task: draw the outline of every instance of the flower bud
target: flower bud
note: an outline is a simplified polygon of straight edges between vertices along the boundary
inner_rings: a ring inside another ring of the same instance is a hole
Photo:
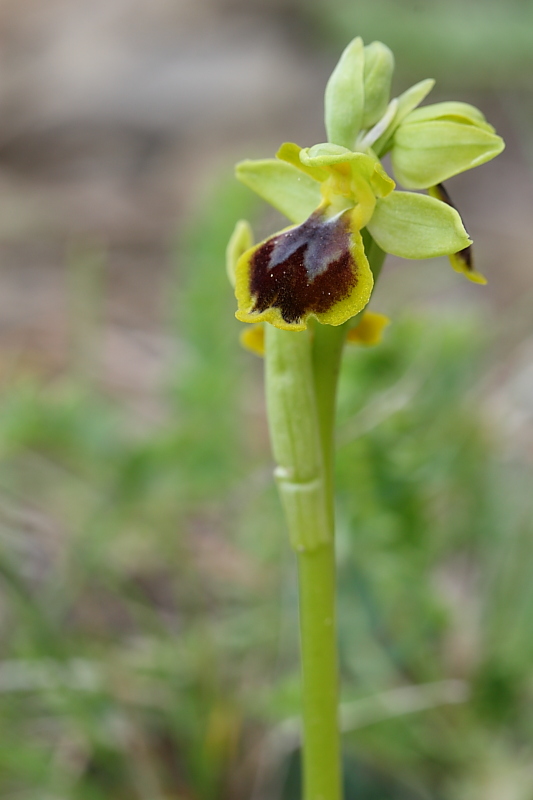
[[[389,102],[392,77],[394,66],[394,58],[390,49],[381,42],[375,41],[364,48],[364,110],[362,122],[362,128],[366,129],[372,127],[383,117]]]
[[[406,124],[418,122],[442,120],[447,121],[451,121],[474,125],[494,133],[494,128],[486,120],[481,111],[472,105],[463,102],[451,101],[426,105],[410,111],[403,121]]]
[[[325,122],[328,139],[330,143],[351,149],[354,145],[358,133],[362,126],[364,107],[364,72],[365,50],[361,37],[357,37],[345,49],[326,86],[325,99]]]
[[[422,121],[409,121],[409,116],[399,127],[394,135],[391,159],[395,174],[399,182],[406,188],[421,189],[436,185],[459,173],[482,164],[492,159],[504,149],[503,140],[483,121],[477,122],[472,118],[465,122],[452,116]]]

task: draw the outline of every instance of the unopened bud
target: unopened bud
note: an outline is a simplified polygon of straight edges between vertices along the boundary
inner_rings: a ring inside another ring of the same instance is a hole
[[[362,128],[366,129],[371,127],[377,123],[385,113],[389,102],[392,77],[394,66],[394,58],[390,49],[381,42],[375,41],[364,48],[364,110],[362,122]]]

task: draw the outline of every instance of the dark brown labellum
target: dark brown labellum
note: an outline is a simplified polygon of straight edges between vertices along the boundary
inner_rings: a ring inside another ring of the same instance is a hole
[[[357,268],[351,246],[350,218],[348,212],[329,219],[317,210],[302,224],[270,238],[253,253],[250,264],[250,292],[254,300],[253,312],[262,312],[271,307],[278,308],[284,321],[289,324],[298,322],[309,313],[324,313],[349,295],[357,283]]]

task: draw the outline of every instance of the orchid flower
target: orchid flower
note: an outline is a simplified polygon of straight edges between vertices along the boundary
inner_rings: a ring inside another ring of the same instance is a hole
[[[292,143],[283,144],[273,159],[243,161],[236,166],[236,177],[287,217],[293,224],[253,246],[247,229],[247,248],[232,245],[230,267],[238,303],[237,319],[249,323],[266,322],[285,330],[304,330],[311,316],[321,323],[337,326],[358,315],[370,301],[374,280],[363,242],[365,230],[384,252],[416,260],[448,255],[455,269],[477,283],[485,279],[472,268],[471,241],[459,215],[442,184],[448,178],[491,160],[505,147],[479,110],[463,102],[447,102],[417,107],[434,85],[430,79],[420,82],[395,99],[388,100],[393,64],[391,51],[378,41],[366,47],[358,37],[347,47],[328,84],[325,99],[328,142],[302,148]],[[389,152],[395,179],[405,188],[429,192],[397,191],[395,181],[386,172],[380,159]],[[239,238],[243,229],[240,225],[234,234]]]

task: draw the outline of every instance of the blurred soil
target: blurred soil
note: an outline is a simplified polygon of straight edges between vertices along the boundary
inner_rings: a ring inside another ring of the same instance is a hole
[[[240,0],[155,0],[149,4],[140,0],[5,0],[0,6],[0,353],[2,362],[28,361],[54,373],[61,370],[68,358],[69,304],[68,252],[81,243],[105,250],[104,288],[106,325],[99,371],[105,385],[127,394],[152,395],[170,348],[161,327],[167,313],[166,289],[172,277],[171,244],[187,226],[211,186],[238,158],[271,155],[283,139],[309,144],[323,139],[322,91],[335,57],[316,47],[316,34],[297,0],[245,3]],[[476,243],[479,268],[490,278],[487,291],[452,280],[425,281],[426,265],[390,263],[388,279],[379,290],[378,299],[386,310],[421,304],[478,304],[499,327],[518,303],[525,317],[533,302],[533,284],[529,254],[533,248],[532,150],[515,107],[499,92],[457,98],[478,103],[508,142],[507,150],[496,162],[452,181],[451,189]]]

